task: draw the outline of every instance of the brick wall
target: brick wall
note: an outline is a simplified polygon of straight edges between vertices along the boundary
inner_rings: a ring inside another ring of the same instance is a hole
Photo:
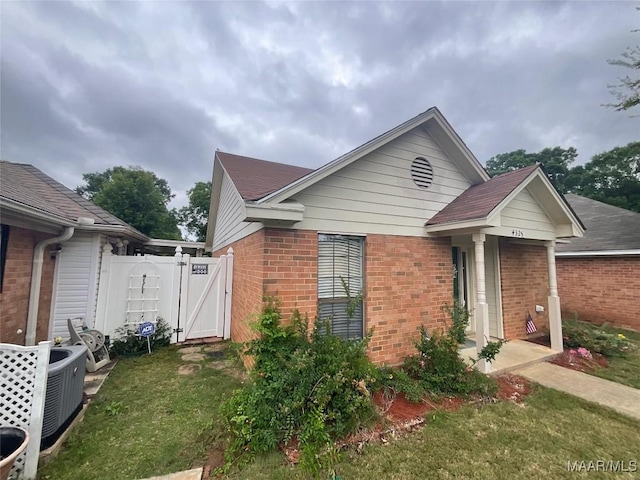
[[[629,328],[640,331],[640,256],[630,257],[556,257],[559,294],[563,316],[570,319],[576,312],[579,319],[599,324],[607,322],[620,327]]]
[[[414,351],[413,340],[417,338],[419,326],[423,323],[430,331],[437,326],[443,326],[444,315],[441,309],[442,305],[452,303],[451,256],[450,239],[437,239],[376,235],[368,235],[365,242],[365,329],[375,328],[370,347],[370,356],[376,363],[397,364]],[[253,337],[248,320],[261,309],[263,294],[276,296],[282,301],[281,310],[285,324],[296,307],[313,322],[317,313],[317,232],[267,228],[232,244],[234,251],[234,268],[232,318],[232,340],[244,342]],[[217,256],[226,253],[226,247],[213,254]]]
[[[292,230],[267,228],[264,235],[264,295],[278,297],[282,302],[281,310],[283,319],[287,320],[296,308],[303,314],[308,314],[310,321],[314,320],[317,313],[317,289],[318,235],[317,231]]]
[[[32,269],[33,251],[36,243],[52,236],[12,226],[10,228],[4,276],[3,291],[0,295],[0,341],[4,343],[11,343],[24,345],[25,339]],[[37,341],[46,340],[48,335],[50,312],[52,297],[55,262],[51,257],[48,250],[45,250],[38,315],[38,320],[36,336]],[[18,329],[22,330],[22,334],[17,334]]]
[[[232,321],[231,326],[231,337],[234,342],[247,342],[255,336],[250,327],[250,323],[254,320],[262,305],[263,291],[263,274],[264,230],[260,230],[230,245],[234,251],[232,307],[231,308]],[[229,247],[229,245],[213,253],[214,258],[226,254]]]
[[[267,228],[261,230],[230,245],[234,250],[234,260],[232,310],[232,341],[245,342],[255,337],[250,325],[260,311],[264,296],[276,296],[282,301],[281,310],[284,323],[289,319],[294,309],[298,308],[302,314],[308,314],[311,321],[315,318],[317,306],[317,232],[294,230]],[[229,245],[213,253],[214,257],[225,254]]]
[[[374,328],[374,335],[370,344],[370,357],[375,363],[393,365],[401,363],[406,356],[415,352],[413,341],[418,338],[420,325],[424,324],[428,331],[446,325],[442,322],[445,318],[441,308],[445,304],[452,304],[453,296],[451,246],[450,238],[428,238],[381,235],[368,235],[365,242],[365,291],[365,326],[367,330]]]
[[[529,311],[539,331],[548,330],[549,323],[548,316],[548,276],[547,253],[545,246],[526,245],[511,243],[501,238],[499,244],[500,258],[501,288],[503,308],[504,336],[508,339],[523,338],[527,336],[525,328],[526,315]],[[536,304],[544,306],[546,312],[536,314],[535,309]]]

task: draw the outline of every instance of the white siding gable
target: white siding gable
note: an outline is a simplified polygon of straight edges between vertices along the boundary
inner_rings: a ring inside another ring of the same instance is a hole
[[[261,229],[262,225],[257,222],[244,222],[245,214],[244,202],[226,172],[223,177],[213,240],[213,252]]]
[[[414,236],[424,236],[424,223],[467,189],[471,183],[422,127],[417,127],[295,195],[294,199],[305,206],[304,221],[295,224],[292,228],[351,234],[375,233]],[[419,156],[428,159],[432,166],[434,175],[432,185],[427,189],[420,188],[413,182],[410,170],[412,162]]]
[[[501,210],[501,226],[506,227],[525,230],[529,232],[533,232],[545,234],[551,234],[555,235],[555,229],[554,225],[540,205],[527,189],[525,188]]]

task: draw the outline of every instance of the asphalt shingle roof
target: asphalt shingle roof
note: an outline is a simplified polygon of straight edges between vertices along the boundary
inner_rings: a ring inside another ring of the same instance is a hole
[[[569,244],[556,244],[556,251],[561,252],[596,251],[619,250],[635,250],[640,249],[640,213],[635,212],[587,198],[573,194],[565,194],[565,198],[586,228],[583,238],[573,238]]]
[[[79,217],[88,217],[94,219],[95,223],[99,225],[124,226],[133,229],[126,223],[71,190],[31,165],[8,162],[3,160],[0,164],[0,197],[18,203],[36,210],[76,222]]]
[[[254,158],[236,155],[218,151],[216,155],[231,178],[237,189],[244,200],[257,200],[295,181],[313,171],[312,169],[262,160]]]
[[[426,225],[433,225],[485,218],[516,188],[533,172],[540,166],[538,164],[503,174],[492,178],[485,182],[470,187],[442,210],[428,221]]]

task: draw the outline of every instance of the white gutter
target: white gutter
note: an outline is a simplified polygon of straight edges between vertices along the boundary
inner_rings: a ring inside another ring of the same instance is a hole
[[[75,224],[73,221],[61,216],[41,211],[32,207],[12,201],[4,198],[0,198],[0,207],[6,208],[17,213],[40,220],[48,224],[53,224],[59,226],[74,226]]]
[[[73,236],[76,227],[65,227],[64,233],[56,237],[46,239],[36,244],[34,249],[28,311],[25,340],[25,346],[31,346],[35,345],[40,294],[43,264],[44,251],[46,247],[53,244],[65,242]],[[95,220],[81,216],[78,220],[78,225],[91,225]]]
[[[640,249],[630,249],[626,250],[611,250],[589,251],[579,251],[555,252],[556,257],[579,257],[602,256],[619,256],[636,255],[640,255]]]

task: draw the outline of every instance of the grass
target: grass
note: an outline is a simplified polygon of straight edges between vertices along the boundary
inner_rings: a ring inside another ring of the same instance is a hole
[[[635,344],[636,349],[625,357],[621,357],[609,358],[609,368],[596,370],[593,375],[635,388],[640,389],[640,332],[637,332],[616,328],[609,326],[604,326],[603,329],[608,332],[617,334],[622,333],[630,341]]]
[[[610,478],[611,474],[590,472],[579,474],[567,471],[567,461],[623,460],[628,467],[631,460],[640,461],[637,447],[640,441],[640,422],[595,405],[543,387],[535,387],[524,407],[508,402],[501,402],[480,408],[468,407],[453,413],[438,413],[428,416],[425,428],[386,445],[368,445],[360,456],[353,451],[344,452],[334,470],[344,479],[393,479],[440,478],[485,479],[500,478],[519,479],[542,478]],[[274,479],[307,478],[296,468],[285,465],[281,454],[275,453],[259,458],[243,470],[229,475],[233,479]],[[617,473],[615,478],[637,478],[637,473]]]
[[[585,460],[639,461],[637,446],[640,442],[640,422],[588,402],[535,385],[524,406],[503,401],[478,408],[469,406],[453,413],[429,414],[424,429],[383,445],[367,445],[361,455],[349,450],[338,455],[335,471],[345,479],[484,478],[606,478],[608,474],[590,472],[581,474],[567,472],[567,462]],[[218,406],[239,384],[238,380],[217,370],[205,367],[195,375],[183,377],[175,374],[182,362],[175,348],[169,347],[144,357],[121,360],[90,406],[83,422],[78,425],[57,457],[48,465],[40,469],[39,478],[52,480],[81,479],[86,480],[112,478],[126,480],[170,473],[204,465],[208,451],[223,444],[224,438]],[[274,479],[307,478],[298,468],[286,465],[282,454],[276,452],[259,458],[242,470],[233,470],[227,479]],[[637,473],[616,474],[616,478],[634,478]]]
[[[189,376],[176,375],[178,367],[184,363],[175,347],[166,347],[147,356],[121,359],[89,407],[84,419],[70,435],[62,450],[51,463],[39,469],[38,479],[62,480],[81,479],[85,480],[113,478],[121,480],[136,479],[175,472],[203,465],[209,449],[220,441],[221,428],[218,407],[221,401],[240,385],[238,380],[218,370],[204,366],[199,373]]]

